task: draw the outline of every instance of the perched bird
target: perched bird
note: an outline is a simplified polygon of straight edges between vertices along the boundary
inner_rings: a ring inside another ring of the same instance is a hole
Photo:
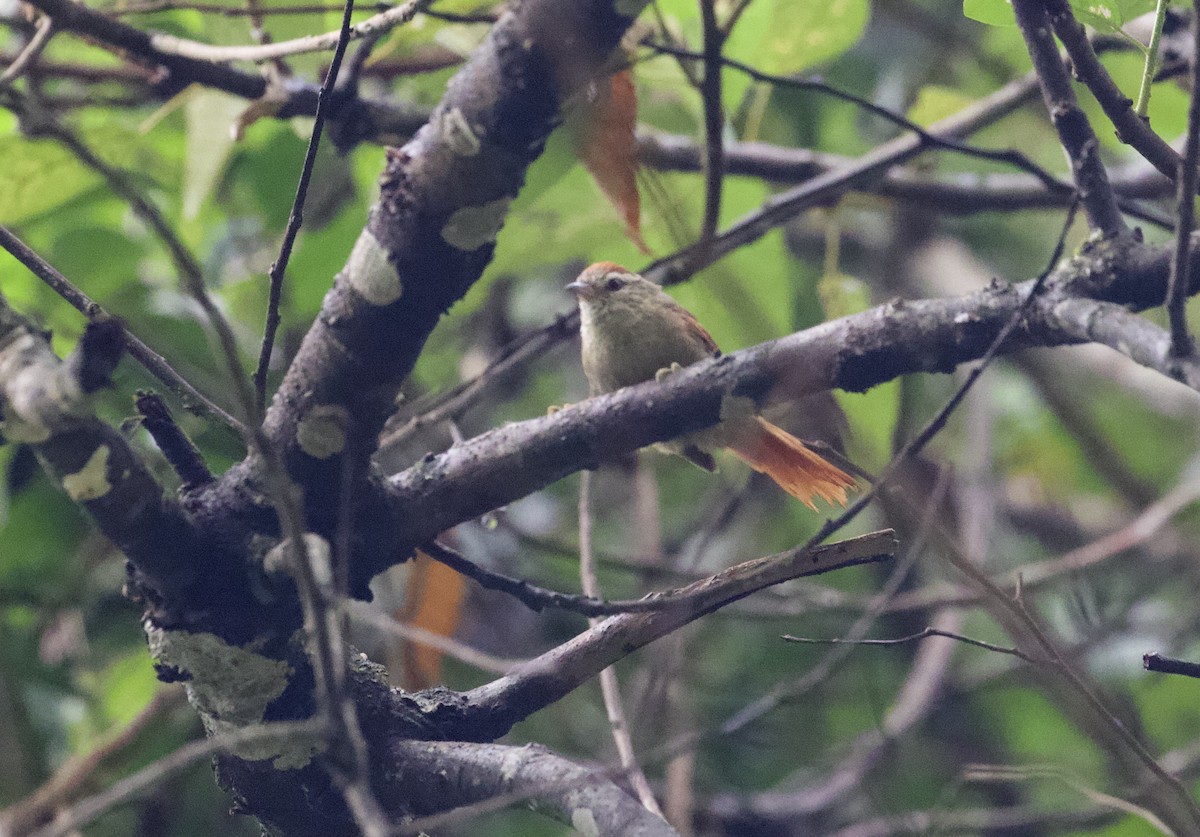
[[[713,339],[693,315],[652,282],[611,262],[600,262],[588,267],[566,288],[575,294],[581,311],[582,364],[593,395],[658,378],[670,370],[721,354]],[[747,409],[744,414],[730,415],[717,425],[658,446],[712,472],[716,467],[710,449],[726,447],[756,471],[765,473],[790,494],[814,509],[813,497],[846,505],[846,489],[855,485],[852,478],[807,448],[800,440]]]

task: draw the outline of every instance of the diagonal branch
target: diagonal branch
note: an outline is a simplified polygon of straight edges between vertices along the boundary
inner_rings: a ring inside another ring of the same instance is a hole
[[[1050,29],[1047,15],[1040,0],[1012,0],[1017,22],[1026,42],[1051,120],[1070,161],[1077,188],[1091,227],[1108,237],[1126,233],[1126,227],[1099,155],[1099,143],[1086,116],[1076,101],[1069,77]]]
[[[263,429],[287,464],[290,476],[304,489],[310,529],[328,538],[335,528],[344,457],[350,457],[355,477],[366,484],[369,459],[378,431],[392,410],[395,392],[411,370],[442,313],[476,282],[491,259],[496,237],[527,170],[560,118],[562,101],[591,80],[632,20],[604,0],[564,4],[548,0],[534,0],[511,8],[492,28],[487,39],[452,81],[430,120],[404,148],[391,151],[381,181],[381,193],[366,225],[276,393]],[[225,515],[253,515],[244,502],[245,490],[261,477],[261,463],[251,459],[227,473],[210,492],[208,503]],[[348,414],[355,432],[349,435],[331,416]],[[637,4],[615,4],[633,13]]]
[[[1048,14],[1050,22],[1070,57],[1077,75],[1089,89],[1116,129],[1118,138],[1131,146],[1164,175],[1175,181],[1181,157],[1160,137],[1135,112],[1132,100],[1122,92],[1099,60],[1087,37],[1083,26],[1075,19],[1067,0],[1047,0],[1036,5]]]
[[[626,614],[610,618],[552,650],[520,666],[508,675],[465,694],[465,701],[449,708],[439,720],[447,737],[489,741],[505,733],[511,725],[554,702],[629,653],[717,609],[757,591],[788,580],[827,572],[850,566],[887,560],[894,554],[896,544],[892,530],[884,530],[833,544],[794,550],[742,563],[678,591],[692,602],[690,607],[643,614]]]
[[[1043,309],[1042,318],[1044,323],[1070,339],[1100,343],[1126,356],[1141,365],[1159,372],[1195,390],[1200,391],[1200,357],[1177,357],[1173,352],[1171,334],[1149,320],[1113,303],[1079,298],[1067,298]]]
[[[95,519],[101,530],[124,554],[159,596],[172,596],[201,580],[201,568],[211,564],[212,545],[200,543],[186,522],[178,504],[163,497],[163,490],[121,434],[92,416],[87,396],[105,384],[124,349],[123,333],[113,320],[91,323],[73,354],[64,362],[54,355],[43,333],[14,312],[0,296],[0,412],[4,417],[4,434],[9,440],[30,443],[52,478]]]
[[[126,331],[125,338],[127,352],[185,403],[189,410],[214,417],[244,436],[246,431],[244,425],[198,390],[172,367],[168,361],[136,336]],[[0,246],[8,252],[48,286],[79,311],[89,318],[109,318],[109,314],[99,304],[78,288],[7,228],[0,226]]]

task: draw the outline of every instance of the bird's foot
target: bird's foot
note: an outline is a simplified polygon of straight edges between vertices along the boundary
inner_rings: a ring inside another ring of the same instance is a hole
[[[684,368],[679,362],[673,362],[669,368],[660,368],[655,374],[655,378],[656,382],[661,383],[669,376],[678,372]]]

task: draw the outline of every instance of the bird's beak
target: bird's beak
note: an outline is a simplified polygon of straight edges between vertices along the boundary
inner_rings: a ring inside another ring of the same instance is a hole
[[[578,297],[589,299],[593,296],[593,289],[586,283],[578,281],[573,281],[565,286],[565,289]]]

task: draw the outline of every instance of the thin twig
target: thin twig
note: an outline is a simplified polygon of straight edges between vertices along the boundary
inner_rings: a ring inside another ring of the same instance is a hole
[[[0,84],[7,84],[17,79],[25,72],[27,68],[31,67],[44,50],[55,31],[54,20],[48,16],[43,16],[39,21],[34,34],[20,54],[14,59],[0,76]]]
[[[189,491],[211,483],[214,479],[198,449],[175,422],[167,406],[159,395],[151,392],[139,392],[134,401],[142,420],[142,424],[154,440],[158,447],[181,480],[183,489]]]
[[[809,543],[819,543],[858,515],[898,470],[900,466],[918,453],[944,427],[950,416],[986,369],[1010,335],[1023,320],[1025,314],[1041,291],[1061,256],[1079,204],[1075,202],[1070,208],[1047,266],[1035,280],[1028,294],[996,336],[980,360],[953,395],[925,427],[894,456],[870,488],[837,518],[826,522]]]
[[[213,62],[241,61],[261,62],[293,55],[336,49],[342,33],[337,31],[263,45],[216,46],[160,33],[151,34],[151,46],[162,53]],[[370,35],[389,31],[410,21],[433,0],[407,0],[400,5],[351,26],[348,31],[348,39],[355,40]]]
[[[941,539],[946,548],[947,560],[981,590],[988,601],[995,603],[1002,611],[1045,655],[1047,663],[1069,689],[1083,701],[1115,742],[1128,749],[1129,753],[1174,796],[1189,819],[1192,831],[1200,827],[1200,808],[1187,788],[1158,762],[1142,740],[1111,710],[1097,692],[1058,648],[1026,605],[1020,584],[1011,596],[962,553],[952,536],[943,532]]]
[[[1200,0],[1194,0],[1193,39],[1191,58],[1191,89],[1185,147],[1178,174],[1176,194],[1177,220],[1175,245],[1172,252],[1166,302],[1171,334],[1171,354],[1178,358],[1190,357],[1194,351],[1194,343],[1188,331],[1186,308],[1191,269],[1191,235],[1194,225],[1194,204],[1199,177],[1197,167],[1200,162],[1200,51]]]
[[[326,76],[318,92],[314,123],[279,255],[269,269],[270,286],[265,326],[257,367],[253,378],[258,414],[265,409],[267,375],[275,337],[281,319],[279,311],[285,274],[294,244],[303,221],[303,210],[326,117],[329,96],[334,87],[348,43],[354,2],[347,0],[344,9],[339,38]]]
[[[919,171],[897,168],[872,184],[863,184],[858,191],[899,201],[916,203],[925,209],[951,215],[1067,207],[1075,195],[1074,184],[1056,177],[1050,188],[1041,177],[1006,174],[956,173],[937,179]],[[750,141],[724,144],[725,176],[739,175],[781,183],[797,183],[847,164],[850,158],[840,155]],[[1173,183],[1139,161],[1113,176],[1110,181],[1117,194],[1121,210],[1129,216],[1173,232],[1176,219],[1153,207],[1141,204],[1142,199],[1155,200],[1174,193]],[[640,129],[638,137],[638,154],[640,165],[662,171],[702,172],[703,149],[687,137]],[[964,144],[967,153],[987,150]]]
[[[1031,174],[1053,191],[1071,193],[1073,188],[1033,161],[1025,154],[1015,149],[986,149],[937,134],[902,115],[867,99],[836,87],[823,80],[783,76],[765,72],[743,62],[718,54],[716,59],[721,65],[737,70],[753,80],[780,87],[813,92],[852,104],[864,111],[916,134],[925,146],[955,152],[973,158],[1010,164]],[[676,57],[708,60],[707,52],[699,53],[679,47],[655,42],[646,42],[644,45],[658,52]]]
[[[183,401],[189,410],[214,418],[245,437],[249,431],[242,423],[203,394],[174,369],[169,362],[126,328],[125,333],[128,352],[152,375]],[[0,245],[66,301],[90,319],[112,317],[109,313],[72,283],[6,227],[0,226]]]
[[[219,753],[244,747],[282,741],[294,742],[297,738],[308,737],[319,740],[325,728],[322,724],[309,720],[300,722],[279,722],[243,728],[236,732],[216,735],[208,739],[191,742],[116,783],[106,790],[84,800],[57,814],[54,823],[35,832],[29,837],[66,837],[115,807],[138,798],[186,769]]]
[[[863,611],[847,630],[843,639],[851,642],[864,638],[906,579],[918,555],[923,552],[933,525],[934,515],[942,503],[948,482],[949,472],[942,472],[927,503],[912,541],[880,590],[873,594]],[[730,735],[762,717],[786,701],[797,699],[820,683],[825,682],[835,669],[849,654],[853,646],[847,645],[832,650],[802,677],[779,684],[729,717],[717,728],[708,732],[693,733],[690,737],[693,745],[709,734]]]
[[[495,382],[501,379],[508,370],[542,355],[578,331],[578,309],[573,307],[571,313],[559,316],[550,324],[520,337],[506,345],[482,372],[450,389],[432,396],[415,409],[415,415],[397,428],[387,431],[382,435],[379,447],[382,452],[403,443],[420,429],[459,417]]]
[[[1154,21],[1146,51],[1142,77],[1140,82],[1138,95],[1134,109],[1136,114],[1143,119],[1147,117],[1152,84],[1155,80],[1155,68],[1159,58],[1159,48],[1164,26],[1168,4],[1168,0],[1157,0],[1156,4]]]
[[[1006,782],[1053,779],[1058,779],[1094,803],[1120,811],[1143,819],[1161,834],[1171,837],[1177,833],[1149,809],[1125,799],[1097,790],[1067,770],[1056,765],[1005,765],[967,764],[964,769],[964,780],[973,782],[994,781]]]
[[[1164,656],[1154,651],[1143,655],[1143,667],[1148,671],[1182,675],[1194,678],[1200,678],[1200,663],[1192,662]]]
[[[600,671],[598,676],[604,705],[612,736],[617,749],[620,763],[643,806],[661,817],[662,812],[645,775],[637,761],[615,670],[610,666]],[[581,586],[584,594],[598,600],[601,595],[592,548],[591,484],[592,472],[584,470],[581,474],[578,507],[580,550],[580,570]],[[593,616],[588,625],[594,629],[602,620]]]
[[[1143,510],[1137,517],[1117,530],[1099,537],[1056,558],[1022,565],[997,580],[1001,587],[1015,587],[1019,580],[1026,593],[1065,579],[1072,578],[1087,570],[1101,566],[1119,556],[1137,548],[1162,531],[1174,516],[1193,505],[1200,497],[1200,482],[1184,481]],[[983,597],[979,591],[956,585],[940,584],[904,592],[893,598],[884,609],[888,613],[908,613],[943,607],[970,607],[981,603]],[[818,609],[862,608],[865,598],[826,590],[812,601],[803,603],[803,611],[789,603],[778,609],[765,608],[759,613],[773,618]]]
[[[571,611],[588,617],[607,616],[625,613],[652,613],[688,605],[688,598],[674,593],[661,593],[638,600],[604,600],[585,595],[569,594],[551,590],[534,585],[522,579],[512,577],[483,568],[453,549],[437,541],[430,541],[421,547],[430,557],[471,579],[486,589],[503,592],[516,598],[532,610],[537,611],[547,608],[553,608]]]
[[[89,752],[74,756],[62,764],[53,775],[32,793],[0,811],[0,834],[27,834],[35,824],[49,818],[54,810],[62,808],[81,788],[94,779],[100,767],[113,756],[128,749],[147,726],[167,710],[183,702],[184,692],[179,686],[165,687],[159,688],[147,704],[126,724],[105,734]]]
[[[480,670],[496,674],[504,674],[527,661],[527,658],[505,658],[492,655],[454,639],[394,618],[364,603],[351,602],[352,608],[350,614],[352,622],[361,623],[411,642],[429,647]]]
[[[927,627],[921,631],[904,637],[889,639],[808,638],[784,635],[783,639],[790,642],[806,644],[848,644],[874,646],[884,646],[899,645],[934,637],[945,637],[962,643],[998,653],[1013,656],[1035,665],[1040,665],[1046,662],[1031,656],[1014,647],[1002,646],[932,627]]]
[[[233,329],[207,291],[202,270],[197,260],[163,216],[160,210],[137,189],[126,172],[109,164],[98,155],[74,132],[34,101],[20,94],[10,86],[0,90],[9,100],[7,106],[28,120],[30,133],[52,137],[74,154],[85,166],[99,174],[113,192],[126,201],[137,217],[145,223],[166,249],[178,274],[182,288],[198,304],[215,332],[238,401],[251,427],[259,423],[252,390],[245,375]]]
[[[817,176],[793,188],[772,196],[758,209],[749,213],[722,232],[701,253],[699,246],[693,245],[655,262],[640,271],[643,276],[669,285],[682,281],[694,273],[761,237],[806,209],[823,204],[863,183],[874,182],[894,166],[916,157],[929,148],[921,136],[914,133],[901,136],[880,145],[840,169]],[[945,138],[964,136],[993,123],[1024,104],[1036,91],[1036,78],[1031,73],[1012,82],[954,115],[931,126],[926,133]]]
[[[120,16],[180,11],[191,11],[233,17],[244,17],[252,14],[248,8],[201,2],[189,2],[185,0],[153,0],[149,2],[124,4],[118,7],[104,9],[105,13],[115,17]],[[270,6],[259,9],[258,15],[301,15],[340,12],[345,8],[343,3],[308,3],[292,5]],[[496,15],[487,13],[463,14],[427,9],[424,14],[432,18],[455,23],[495,23]],[[384,12],[397,8],[397,4],[383,0],[375,0],[359,5],[355,12],[369,11]]]
[[[724,117],[722,102],[722,51],[726,35],[716,21],[716,0],[698,0],[703,24],[703,51],[704,71],[699,87],[703,102],[705,137],[703,164],[705,184],[705,203],[700,235],[701,244],[715,237],[719,221],[724,171],[723,139]]]

